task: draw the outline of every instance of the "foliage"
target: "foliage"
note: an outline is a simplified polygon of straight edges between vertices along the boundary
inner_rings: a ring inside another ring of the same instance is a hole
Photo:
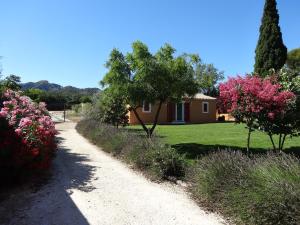
[[[103,148],[103,150],[111,153],[115,156],[120,157],[140,170],[144,171],[154,179],[165,179],[171,177],[180,177],[184,176],[186,164],[185,158],[179,154],[173,149],[160,143],[160,141],[154,137],[151,139],[141,136],[136,135],[136,133],[122,129],[118,129],[109,125],[100,123],[92,119],[87,119],[80,121],[75,128],[84,136]]]
[[[289,69],[293,70],[298,72],[299,75],[300,71],[300,48],[296,48],[298,49],[294,49],[288,52],[287,57],[287,59],[286,63]]]
[[[101,121],[103,116],[102,108],[101,104],[101,100],[103,92],[98,92],[100,93],[94,94],[91,98],[91,108],[84,116],[84,118],[88,119],[92,119],[96,121]]]
[[[287,57],[287,49],[283,42],[282,38],[282,34],[279,25],[279,17],[278,12],[276,6],[276,0],[265,0],[264,13],[262,19],[262,23],[260,29],[260,34],[259,38],[255,52],[256,54],[255,59],[254,72],[263,76],[267,76],[270,69],[274,69],[277,71],[281,69],[284,65],[286,61]]]
[[[34,101],[38,103],[39,102],[45,102],[50,110],[62,110],[65,108],[69,108],[73,105],[79,104],[82,103],[90,103],[91,101],[91,97],[90,95],[82,94],[79,92],[73,92],[65,91],[64,89],[57,91],[46,91],[39,89],[30,88],[30,89],[25,89],[24,94],[28,96]]]
[[[63,87],[57,84],[51,83],[47,81],[39,81],[35,83],[31,82],[22,84],[22,89],[26,95],[36,102],[40,102],[41,101],[47,104],[48,109],[53,110],[62,110],[66,108],[69,109],[74,105],[82,103],[89,103],[92,101],[91,98],[95,93],[99,92],[99,88],[86,88],[82,89],[69,86]]]
[[[284,112],[279,117],[269,120],[259,119],[260,128],[269,133],[279,135],[279,142],[278,146],[281,151],[285,142],[286,136],[290,135],[293,136],[298,136],[300,133],[300,95],[299,97],[300,91],[300,77],[294,71],[289,69],[283,68],[278,73],[273,75],[280,84],[281,90],[291,92],[295,94],[294,100],[290,102]],[[274,142],[270,136],[272,143]]]
[[[37,104],[33,103],[27,96],[23,96],[18,92],[7,90],[4,95],[6,99],[3,103],[4,107],[0,110],[1,127],[0,134],[1,132],[0,155],[0,167],[16,169],[23,168],[37,168],[41,169],[48,168],[50,164],[50,161],[56,148],[55,137],[56,131],[53,123],[43,103]]]
[[[224,79],[224,72],[220,71],[216,68],[215,68],[213,64],[205,64],[201,62],[200,62],[196,65],[195,72],[195,77],[198,84],[200,88],[200,91],[205,94],[211,96],[217,96],[218,92],[217,88],[216,86],[218,82]]]
[[[281,91],[281,85],[273,78],[265,78],[265,79],[255,76],[249,76],[249,75],[244,78],[240,77],[234,78],[230,78],[227,82],[220,85],[220,98],[223,104],[239,123],[245,123],[249,129],[247,145],[249,151],[250,135],[254,128],[261,128],[270,136],[274,149],[276,149],[275,145],[272,139],[273,134],[280,134],[284,128],[283,126],[278,126],[284,116],[294,104],[295,96],[291,91]],[[280,140],[279,149],[282,150],[284,140]],[[286,129],[284,134],[291,134],[293,130]]]
[[[38,102],[36,103],[43,101],[40,99],[44,98],[42,97],[45,92],[39,89],[35,89],[31,88],[26,90],[25,89],[24,94],[27,96],[35,102]]]
[[[110,124],[117,127],[118,129],[119,125],[124,126],[128,125],[128,110],[126,106],[125,98],[117,91],[113,91],[115,90],[111,88],[103,91],[100,101],[101,113],[102,111],[101,120],[102,122]]]
[[[279,154],[256,155],[246,156],[240,152],[230,151],[217,152],[203,156],[197,161],[193,163],[188,163],[185,157],[178,153],[172,148],[163,144],[154,136],[151,140],[134,130],[120,129],[104,124],[98,122],[93,119],[87,119],[79,122],[76,128],[79,132],[106,151],[138,168],[155,179],[165,179],[171,176],[184,179],[190,184],[189,189],[197,200],[211,209],[220,210],[232,218],[238,223],[249,224],[296,224],[299,219],[300,177],[300,160],[291,155]],[[188,126],[176,126],[175,131],[179,127],[184,128]],[[223,123],[219,125],[233,125]]]
[[[182,97],[186,95],[190,96],[195,94],[198,88],[194,78],[194,64],[199,61],[199,57],[195,55],[188,55],[186,54],[174,57],[175,49],[167,44],[160,48],[156,54],[151,54],[146,45],[139,41],[137,41],[132,44],[132,52],[128,53],[126,57],[119,51],[117,49],[113,49],[106,65],[108,72],[104,77],[101,83],[107,88],[111,88],[119,92],[118,96],[123,96],[127,105],[129,106],[129,110],[132,110],[148,136],[151,136],[156,126],[162,104],[169,100],[179,101]],[[143,121],[137,111],[138,108],[142,106],[143,101],[145,101],[158,104],[158,108],[155,113],[155,117],[151,128],[146,127]]]
[[[89,96],[83,95],[85,96],[81,96],[79,100],[80,100],[81,103],[91,103],[91,101],[92,101],[90,96]]]
[[[291,155],[281,154],[271,154],[249,157],[239,152],[215,152],[200,159],[189,172],[188,178],[192,183],[191,190],[195,198],[208,206],[212,209],[220,209],[226,214],[234,218],[238,224],[260,225],[277,224],[288,225],[298,224],[300,217],[300,160]]]
[[[20,90],[21,87],[20,82],[20,77],[12,74],[8,76],[4,79],[0,81],[1,82],[0,86],[1,84],[1,89],[3,89],[3,91],[10,89],[11,90],[16,90],[14,91]]]

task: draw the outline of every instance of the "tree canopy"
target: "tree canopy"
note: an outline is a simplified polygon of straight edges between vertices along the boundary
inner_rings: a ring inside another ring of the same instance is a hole
[[[260,34],[259,38],[255,52],[256,54],[255,59],[254,72],[262,76],[267,76],[270,69],[275,69],[275,71],[279,71],[283,66],[286,62],[287,56],[287,49],[283,42],[282,38],[282,34],[279,25],[279,15],[276,6],[277,5],[276,0],[266,0],[265,2],[264,11],[262,19],[262,23],[260,29]]]
[[[300,48],[295,48],[297,49],[294,49],[288,52],[287,58],[287,62],[286,63],[289,69],[293,70],[299,73],[300,71]]]
[[[132,43],[132,51],[125,56],[118,49],[113,49],[106,64],[108,71],[101,82],[104,87],[113,89],[121,93],[129,107],[129,110],[133,111],[148,136],[151,136],[156,126],[162,104],[167,101],[180,101],[183,96],[191,96],[198,92],[198,85],[194,78],[195,74],[194,67],[200,60],[198,55],[190,54],[185,54],[178,56],[174,56],[175,50],[171,45],[167,44],[163,46],[154,54],[151,53],[146,45],[139,41]],[[138,113],[137,109],[142,106],[143,100],[152,103],[158,103],[158,108],[151,128],[147,128]]]
[[[111,124],[116,127],[129,125],[128,124],[128,111],[126,105],[125,99],[123,95],[119,95],[122,93],[111,88],[107,88],[109,89],[104,90],[101,95],[100,97],[99,108],[101,117],[100,119],[102,122]]]
[[[11,74],[11,75],[8,76],[4,79],[0,81],[1,82],[1,86],[3,89],[20,90],[21,86],[20,84],[21,80],[21,78],[19,76]]]
[[[217,96],[218,95],[216,86],[218,82],[223,80],[224,78],[224,72],[220,71],[216,68],[215,68],[213,64],[207,64],[200,62],[196,65],[195,70],[195,77],[198,84],[201,92],[207,95],[213,96]]]
[[[284,90],[281,85],[276,79],[276,77],[269,78],[262,78],[255,76],[249,76],[249,75],[244,78],[240,77],[234,78],[230,78],[227,82],[220,85],[220,98],[224,105],[236,119],[236,122],[241,122],[247,124],[248,130],[247,149],[249,150],[251,132],[255,129],[262,130],[268,134],[272,143],[274,150],[276,150],[276,146],[273,139],[273,135],[276,134],[280,136],[278,145],[278,149],[282,151],[286,136],[291,135],[296,135],[298,131],[297,123],[292,122],[296,115],[295,112],[295,106],[296,95],[290,90]]]

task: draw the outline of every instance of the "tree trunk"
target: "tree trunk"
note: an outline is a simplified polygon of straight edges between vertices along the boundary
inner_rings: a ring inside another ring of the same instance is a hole
[[[285,141],[287,135],[285,134],[284,134],[281,145],[280,151],[284,150],[283,149],[283,148]]]
[[[133,111],[136,117],[140,123],[144,131],[146,132],[148,138],[149,137],[150,139],[150,135],[149,132],[150,134],[149,130],[141,119],[136,110],[137,109],[132,108]]]
[[[155,117],[153,125],[151,128],[149,133],[150,137],[151,137],[156,126],[158,121],[158,119],[160,112],[163,102],[164,101],[160,101],[159,104]]]
[[[247,144],[247,154],[249,154],[250,148],[250,141],[251,131],[252,133],[251,125],[248,130]]]
[[[279,145],[278,149],[280,152],[281,148],[282,136],[282,134],[280,134],[279,139]]]
[[[276,151],[276,147],[273,139],[272,134],[269,133],[268,135],[269,135],[273,148],[274,151]]]

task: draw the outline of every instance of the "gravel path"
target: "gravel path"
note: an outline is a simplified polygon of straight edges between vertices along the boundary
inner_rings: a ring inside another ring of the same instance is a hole
[[[159,184],[151,182],[138,173],[131,170],[127,166],[105,153],[78,134],[74,128],[73,122],[57,124],[57,128],[60,132],[59,137],[61,141],[59,151],[53,165],[53,176],[48,183],[35,193],[30,193],[21,199],[15,195],[16,204],[0,206],[0,223],[4,221],[5,216],[11,218],[5,224],[28,225],[85,225],[89,224],[102,225],[146,225],[150,224],[161,225],[209,225],[225,224],[222,218],[215,214],[207,214],[191,200],[182,188],[169,183]]]

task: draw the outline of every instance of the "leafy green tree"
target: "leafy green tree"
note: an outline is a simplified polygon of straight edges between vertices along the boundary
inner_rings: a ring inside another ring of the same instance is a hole
[[[300,73],[300,48],[296,48],[298,49],[294,49],[288,52],[287,58],[287,62],[286,62],[289,69],[293,70],[299,73]]]
[[[300,78],[299,74],[296,74],[294,70],[284,68],[276,75],[281,86],[283,90],[289,91],[294,93],[296,97],[296,100],[290,104],[289,110],[281,117],[279,121],[275,121],[272,125],[272,131],[276,134],[278,134],[283,143],[280,146],[282,151],[284,143],[287,136],[291,136],[291,137],[300,135]]]
[[[224,79],[224,72],[220,71],[216,68],[215,68],[213,64],[205,64],[200,62],[196,65],[195,70],[195,77],[198,84],[201,92],[207,95],[213,96],[217,96],[218,92],[218,90],[216,86],[218,82]]]
[[[92,101],[90,96],[84,95],[80,97],[80,102],[83,103],[91,103]]]
[[[12,74],[8,76],[3,80],[1,81],[1,85],[3,89],[9,89],[13,90],[17,91],[15,90],[20,90],[21,88],[20,81],[21,83],[21,78],[18,76]]]
[[[101,117],[101,121],[105,123],[109,123],[118,128],[120,125],[124,126],[128,125],[128,120],[129,118],[127,114],[128,114],[128,109],[126,108],[126,104],[125,99],[123,95],[120,95],[121,93],[112,89],[113,88],[107,88],[101,95],[100,103]]]
[[[26,90],[25,89],[24,94],[29,97],[34,101],[38,103],[39,102],[41,102],[41,96],[44,95],[45,91],[43,91],[39,89],[37,89],[31,88]]]
[[[262,19],[262,23],[260,29],[260,34],[257,46],[255,52],[256,54],[255,59],[254,72],[262,76],[267,76],[270,69],[274,69],[278,72],[286,62],[287,56],[287,49],[283,42],[282,38],[282,34],[279,25],[279,15],[276,6],[277,5],[276,0],[266,0],[264,8],[264,13]]]
[[[3,86],[2,75],[0,70],[0,99],[1,101],[1,97],[3,92],[4,87]]]
[[[126,57],[117,49],[113,49],[106,65],[108,72],[104,77],[101,83],[107,88],[112,88],[120,95],[124,96],[125,102],[129,107],[128,109],[133,112],[147,134],[150,138],[156,127],[162,104],[167,101],[171,100],[176,101],[180,101],[184,95],[190,96],[194,95],[198,90],[198,86],[194,78],[195,73],[194,68],[195,64],[199,62],[199,56],[186,54],[174,57],[175,49],[168,44],[160,48],[156,54],[151,54],[145,44],[139,41],[132,43],[132,52],[128,53]],[[137,111],[142,105],[143,101],[158,105],[152,125],[150,128],[147,127]]]

